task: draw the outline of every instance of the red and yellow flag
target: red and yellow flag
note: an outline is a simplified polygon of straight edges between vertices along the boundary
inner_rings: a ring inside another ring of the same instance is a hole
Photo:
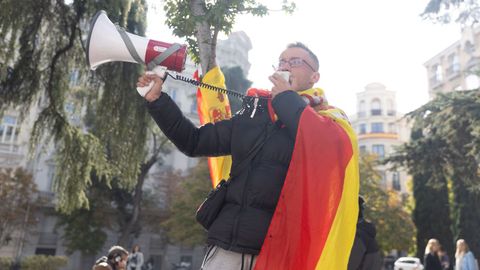
[[[197,108],[200,121],[201,124],[212,123],[231,118],[231,111],[227,95],[201,87],[197,89]],[[213,157],[208,159],[212,184],[214,188],[223,178],[228,180],[232,161],[230,156],[223,156],[221,157]],[[207,72],[203,78],[202,82],[221,88],[225,88],[225,78],[219,67],[217,66]],[[197,72],[194,77],[198,78]]]
[[[353,130],[341,111],[333,108],[316,112],[312,107],[307,107],[302,114],[299,124],[293,153],[289,168],[281,194],[265,240],[255,266],[255,270],[268,270],[272,269],[281,270],[346,270],[355,234],[358,212],[359,175],[358,166],[358,154],[356,138]]]

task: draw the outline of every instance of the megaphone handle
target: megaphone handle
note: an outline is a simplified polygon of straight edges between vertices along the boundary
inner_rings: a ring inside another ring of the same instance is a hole
[[[152,75],[156,75],[165,80],[165,77],[167,68],[163,66],[157,66],[151,71],[147,71],[146,74]],[[154,82],[152,80],[148,86],[142,87],[138,87],[136,88],[138,93],[143,97],[150,91],[153,86]]]

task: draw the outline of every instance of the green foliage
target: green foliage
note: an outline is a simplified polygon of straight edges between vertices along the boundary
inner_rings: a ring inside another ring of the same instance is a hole
[[[40,255],[36,255],[34,256],[29,256],[23,259],[21,263],[21,269],[24,270],[36,270],[40,269],[45,270],[57,270],[61,268],[66,266],[68,262],[68,258],[64,256],[50,256]]]
[[[195,219],[195,211],[206,197],[211,188],[210,177],[206,159],[201,159],[198,164],[191,172],[188,176],[173,178],[174,183],[173,188],[172,202],[170,212],[170,216],[162,225],[166,230],[169,237],[172,241],[191,246],[204,243],[206,238],[206,232]]]
[[[58,209],[67,214],[77,209],[89,207],[86,191],[91,184],[90,175],[95,174],[109,185],[115,180],[124,188],[130,189],[135,185],[145,154],[146,131],[148,127],[146,110],[141,99],[133,89],[141,69],[135,65],[118,63],[101,66],[95,76],[88,77],[88,67],[86,66],[84,37],[88,20],[100,9],[106,10],[112,20],[132,33],[143,35],[145,30],[146,4],[144,0],[109,1],[75,0],[70,4],[59,1],[42,0],[22,2],[22,9],[18,8],[18,1],[8,0],[2,2],[2,9],[0,13],[0,37],[4,46],[0,46],[0,58],[3,70],[7,65],[13,68],[12,74],[3,76],[0,86],[0,110],[19,105],[26,112],[42,96],[40,111],[32,132],[31,149],[32,154],[38,145],[45,145],[44,139],[52,137],[57,149],[57,170],[54,181],[54,189],[58,197]],[[75,104],[77,111],[86,106],[90,116],[87,129],[71,122],[69,112],[65,111],[66,102]],[[81,86],[69,86],[69,75],[72,70],[79,70]]]
[[[439,239],[452,255],[454,241],[459,237],[469,239],[470,247],[476,253],[480,253],[480,234],[473,224],[480,224],[479,196],[480,188],[479,162],[480,152],[480,90],[469,90],[441,95],[408,115],[415,121],[411,141],[400,148],[390,161],[407,166],[410,173],[414,178],[415,214],[415,222],[419,231],[417,246],[424,246],[429,237],[444,238]],[[448,198],[453,194],[453,200]]]
[[[192,11],[191,4],[192,1],[186,0],[170,0],[165,2],[164,10],[165,10],[167,19],[166,22],[169,27],[173,29],[173,33],[178,36],[186,38],[192,57],[196,63],[200,63],[198,40],[195,39],[196,25],[199,22],[204,22],[208,24],[213,32],[223,32],[229,34],[234,25],[236,16],[241,13],[249,13],[260,16],[264,16],[267,12],[267,8],[263,5],[257,3],[253,0],[211,1],[200,1],[205,13],[203,16],[195,16]],[[212,32],[212,36],[215,36]]]
[[[10,269],[10,267],[11,267],[13,263],[13,259],[9,257],[0,257],[0,269]]]
[[[380,186],[381,176],[375,168],[378,164],[375,156],[367,155],[362,155],[360,159],[360,193],[366,200],[365,218],[371,221],[376,227],[377,233],[376,239],[382,252],[388,252],[394,249],[408,251],[412,249],[415,230],[415,227],[408,212],[404,208],[401,200],[396,192],[384,190]]]
[[[62,227],[64,232],[63,237],[67,255],[79,250],[84,254],[97,254],[103,246],[107,238],[104,229],[111,229],[117,215],[114,214],[115,209],[110,206],[110,197],[107,195],[112,192],[101,183],[97,181],[93,181],[92,185],[89,189],[88,196],[88,200],[92,203],[88,209],[77,209],[67,214],[59,214],[59,220],[55,227]]]
[[[246,78],[243,70],[238,66],[233,67],[222,67],[221,69],[225,77],[225,81],[227,89],[236,91],[244,94],[249,87],[251,86],[252,82]],[[238,111],[242,108],[242,100],[238,98],[234,97],[229,97],[229,99],[232,115]]]
[[[478,1],[449,0],[448,0],[430,0],[425,8],[424,12],[420,15],[425,18],[443,23],[450,23],[454,19],[456,23],[462,24],[462,25],[471,23],[472,24],[477,22],[480,18],[480,6]]]
[[[12,237],[12,234],[19,228],[25,228],[35,224],[35,219],[29,214],[34,208],[37,201],[34,199],[37,194],[37,189],[31,175],[21,168],[17,168],[16,170],[8,169],[0,169],[0,201],[2,202],[0,205],[0,215],[1,219],[0,226],[0,247],[6,245]]]
[[[449,256],[453,256],[454,252],[452,225],[452,221],[450,217],[450,209],[448,197],[448,190],[446,178],[440,179],[432,179],[432,173],[426,168],[424,173],[414,175],[413,180],[414,186],[413,193],[415,200],[415,206],[413,214],[414,219],[417,229],[417,256],[422,257],[427,243],[429,239],[434,238],[438,239],[441,244],[445,249]],[[437,185],[435,188],[428,183],[436,181]]]
[[[211,32],[209,38],[213,40],[212,44],[216,44],[216,38],[219,32],[229,34],[233,27],[237,15],[242,14],[251,14],[257,16],[264,16],[268,14],[268,8],[264,5],[254,0],[238,0],[220,1],[202,0],[198,1],[182,0],[166,0],[164,8],[166,15],[166,24],[173,29],[173,33],[177,36],[186,38],[189,47],[189,51],[193,59],[196,63],[200,63],[199,41],[196,35],[198,32],[197,23],[206,23]],[[295,8],[295,4],[288,1],[283,1],[282,9],[288,13],[292,13]],[[193,2],[197,2],[201,5],[204,15],[196,15],[192,10]]]

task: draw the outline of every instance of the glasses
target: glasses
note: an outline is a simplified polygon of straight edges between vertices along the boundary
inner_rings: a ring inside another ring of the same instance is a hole
[[[278,68],[280,68],[285,66],[288,64],[289,67],[299,67],[305,64],[306,65],[313,71],[315,72],[316,70],[307,62],[304,59],[298,58],[295,57],[288,60],[280,59],[278,63]]]

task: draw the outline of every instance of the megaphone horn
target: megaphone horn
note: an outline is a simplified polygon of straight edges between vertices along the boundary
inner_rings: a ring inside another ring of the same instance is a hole
[[[150,39],[129,33],[122,28],[113,24],[109,19],[105,11],[101,10],[95,14],[90,25],[90,30],[87,41],[87,59],[90,69],[94,70],[102,64],[116,61],[129,62],[142,64],[146,64],[149,70],[154,70],[158,75],[163,76],[157,73],[165,73],[161,71],[154,67],[162,66],[169,70],[180,72],[184,69],[186,58],[186,45],[174,44],[164,42]]]

